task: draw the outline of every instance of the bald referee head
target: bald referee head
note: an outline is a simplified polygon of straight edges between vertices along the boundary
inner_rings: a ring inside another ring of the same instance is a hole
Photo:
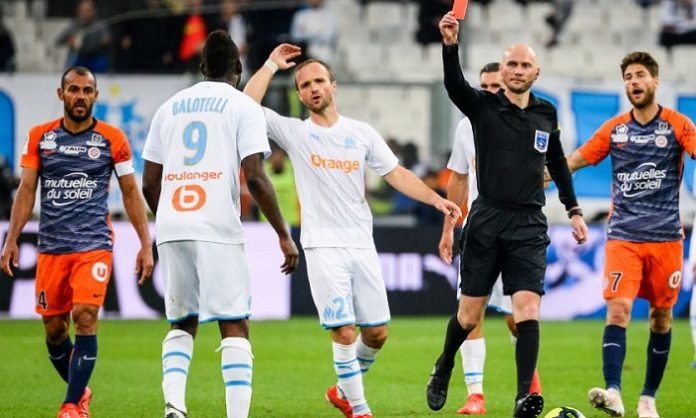
[[[505,51],[501,65],[501,71],[503,78],[503,82],[508,90],[516,94],[524,94],[531,88],[534,82],[538,78],[540,71],[537,61],[537,56],[533,49],[528,45],[520,43],[512,45]]]

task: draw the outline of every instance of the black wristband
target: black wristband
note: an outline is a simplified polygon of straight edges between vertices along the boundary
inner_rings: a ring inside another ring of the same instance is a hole
[[[579,207],[574,207],[567,211],[568,218],[572,218],[573,216],[578,215],[583,216],[583,213],[581,208]]]

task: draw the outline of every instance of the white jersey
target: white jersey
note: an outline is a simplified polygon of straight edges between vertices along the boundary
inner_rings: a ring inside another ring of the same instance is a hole
[[[271,154],[265,130],[265,121],[261,107],[251,99],[227,83],[203,81],[179,92],[164,103],[154,116],[142,155],[144,159],[163,166],[162,186],[156,219],[157,243],[182,240],[198,240],[230,244],[245,243],[240,217],[240,181],[239,174],[242,160],[247,156],[258,153]]]
[[[328,128],[317,125],[309,119],[303,120],[281,116],[272,110],[264,108],[269,136],[287,152],[293,165],[301,209],[301,242],[304,248],[321,247],[374,248],[372,233],[372,216],[365,195],[365,165],[369,166],[381,176],[388,174],[398,165],[398,160],[381,136],[368,124],[341,116],[335,124]]]
[[[472,126],[468,118],[464,117],[458,124],[455,132],[450,159],[447,164],[447,168],[462,175],[468,174],[468,180],[469,188],[467,206],[470,209],[474,200],[478,196],[477,181],[475,165],[475,149]]]

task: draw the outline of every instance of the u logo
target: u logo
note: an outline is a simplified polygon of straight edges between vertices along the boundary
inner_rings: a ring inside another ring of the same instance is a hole
[[[206,195],[205,191],[201,186],[195,185],[185,185],[177,188],[174,193],[172,203],[175,210],[182,212],[195,211],[201,208],[206,203]]]

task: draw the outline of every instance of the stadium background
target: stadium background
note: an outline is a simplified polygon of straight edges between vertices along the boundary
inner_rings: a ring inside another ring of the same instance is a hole
[[[531,2],[525,6],[511,0],[495,0],[485,7],[472,1],[461,31],[463,63],[471,80],[475,80],[480,65],[499,59],[505,47],[514,42],[526,42],[535,47],[543,71],[534,92],[557,104],[567,154],[581,144],[604,120],[628,108],[618,67],[621,57],[630,50],[643,49],[655,55],[661,65],[660,103],[696,118],[696,86],[692,73],[696,58],[695,46],[677,46],[668,51],[656,44],[660,25],[659,6],[640,7],[632,0],[578,0],[557,47],[548,49],[542,45],[549,32],[543,21],[552,6],[546,2]],[[335,70],[339,82],[338,101],[341,113],[373,124],[383,136],[412,142],[419,147],[421,160],[428,166],[442,167],[459,114],[448,101],[442,85],[440,45],[416,43],[418,4],[413,1],[385,1],[327,0],[338,21]],[[3,24],[13,33],[17,51],[15,73],[0,75],[0,151],[19,175],[17,163],[29,127],[60,115],[62,105],[54,95],[68,49],[54,45],[55,38],[70,22],[76,1],[3,0]],[[594,221],[590,243],[578,248],[570,243],[565,215],[552,187],[548,193],[547,215],[552,222],[547,291],[542,314],[547,318],[603,317],[603,306],[600,296],[604,238],[601,221],[608,210],[610,186],[609,161],[576,174],[575,186],[588,219]],[[435,253],[440,230],[436,227],[414,229],[415,221],[410,215],[375,217],[375,235],[395,315],[424,315],[449,314],[454,305],[454,269],[441,263]],[[136,153],[136,169],[143,170],[140,156],[150,120],[159,104],[174,92],[196,80],[189,74],[119,74],[114,71],[98,75],[100,94],[94,115],[125,130]],[[288,281],[262,261],[278,256],[274,238],[265,224],[249,224],[250,247],[256,252],[251,261],[257,287],[254,294],[256,318],[280,318],[314,313],[303,267]],[[131,282],[130,267],[134,236],[128,224],[117,221],[116,269],[105,308],[105,315],[128,318],[157,317],[162,310],[161,285],[157,274],[152,284],[138,290]],[[23,236],[20,280],[0,282],[0,316],[32,318],[35,224],[31,224]],[[689,231],[696,211],[694,163],[687,159],[682,193],[681,216]],[[114,26],[128,19],[140,19],[137,0],[119,2],[97,1],[96,5],[110,14],[105,21]],[[286,113],[297,113],[290,79],[280,77],[273,86],[268,105]],[[686,317],[693,279],[687,268],[682,283],[683,290],[675,312]],[[247,9],[296,9],[298,1],[248,1]],[[117,186],[109,203],[117,219],[123,213]],[[645,317],[646,306],[640,302],[635,309],[636,317]],[[203,3],[205,12],[218,13],[213,1]],[[7,225],[0,224],[3,240]]]

